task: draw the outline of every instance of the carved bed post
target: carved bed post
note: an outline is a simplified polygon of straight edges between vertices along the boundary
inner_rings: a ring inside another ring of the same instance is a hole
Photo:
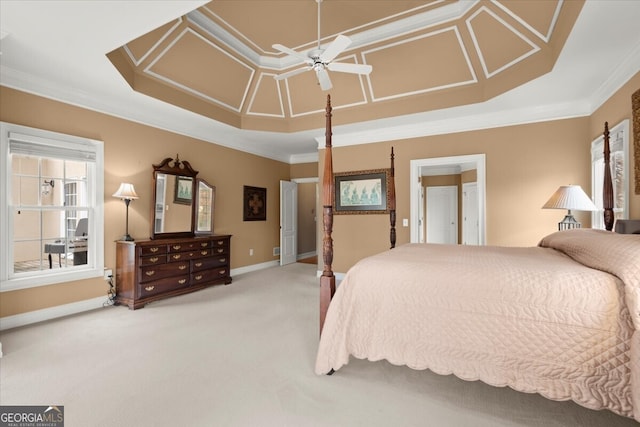
[[[609,135],[608,122],[605,122],[604,134],[604,172],[603,195],[604,219],[605,229],[612,232],[614,223],[613,200],[613,189],[610,164],[610,148]]]
[[[333,224],[334,186],[333,177],[332,154],[331,106],[330,99],[330,95],[327,95],[326,116],[326,135],[325,158],[323,176],[323,255],[324,266],[323,272],[320,278],[320,334],[321,334],[329,304],[335,292],[335,277],[332,270],[333,252],[333,242],[331,237]]]
[[[390,169],[389,195],[390,199],[389,201],[390,223],[390,248],[393,249],[396,243],[396,207],[395,184],[395,178],[394,155],[394,150],[392,146],[391,151],[390,160],[391,164]]]

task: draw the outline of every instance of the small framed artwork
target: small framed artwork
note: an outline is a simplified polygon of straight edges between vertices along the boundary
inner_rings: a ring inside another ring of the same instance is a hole
[[[267,196],[266,192],[266,188],[248,186],[244,186],[243,191],[243,221],[265,221],[266,219]]]
[[[388,191],[389,185],[389,169],[376,169],[376,170],[336,173],[334,174],[335,194],[335,201],[334,214],[384,214],[388,213],[389,197]]]
[[[193,197],[193,178],[185,176],[176,176],[175,185],[174,199],[174,203],[180,204],[191,205]]]

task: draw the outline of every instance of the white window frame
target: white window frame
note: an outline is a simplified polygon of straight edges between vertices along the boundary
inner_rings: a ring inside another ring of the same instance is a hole
[[[611,158],[616,153],[622,153],[624,166],[621,177],[622,181],[622,190],[624,194],[624,202],[623,206],[615,206],[618,194],[617,195],[616,175],[612,169],[611,173],[614,193],[614,214],[616,218],[623,219],[627,219],[629,214],[629,170],[631,166],[629,156],[629,120],[627,119],[610,128],[609,132],[610,148]],[[598,210],[592,212],[592,228],[604,229],[603,188],[603,178],[604,174],[603,163],[597,163],[604,160],[604,136],[602,135],[591,142],[591,167],[592,193],[593,201]],[[611,162],[610,166],[613,170],[614,162]]]
[[[1,167],[0,178],[0,244],[2,248],[0,259],[0,292],[29,288],[103,276],[104,266],[104,151],[103,142],[4,122],[0,122],[0,163]],[[67,269],[42,270],[25,273],[13,274],[13,242],[12,169],[11,156],[9,152],[9,142],[12,138],[36,143],[49,149],[57,148],[87,151],[95,153],[95,163],[91,161],[88,173],[87,204],[91,212],[88,230],[87,264]]]

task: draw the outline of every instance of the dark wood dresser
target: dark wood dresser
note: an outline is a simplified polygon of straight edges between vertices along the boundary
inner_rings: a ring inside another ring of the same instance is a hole
[[[168,297],[192,292],[214,284],[228,284],[232,282],[230,271],[230,235],[212,235],[204,237],[178,238],[137,241],[118,241],[116,252],[116,304],[128,305],[130,309],[137,309],[149,302]]]

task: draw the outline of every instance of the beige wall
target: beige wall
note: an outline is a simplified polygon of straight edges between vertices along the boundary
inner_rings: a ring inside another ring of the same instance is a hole
[[[158,163],[166,157],[174,157],[179,154],[180,159],[189,161],[201,178],[216,186],[216,198],[214,224],[216,234],[232,234],[231,268],[236,268],[274,260],[273,247],[279,246],[279,180],[290,179],[290,165],[143,125],[6,88],[0,86],[0,120],[11,123],[104,141],[105,165],[104,186],[105,202],[105,266],[115,269],[115,241],[125,233],[125,207],[123,201],[110,197],[122,181],[133,183],[140,198],[131,203],[129,211],[129,232],[136,239],[146,239],[151,235],[152,191],[152,164]],[[102,296],[106,297],[108,284],[101,278],[1,293],[0,301],[0,317],[12,315]],[[267,221],[242,222],[242,198],[243,185],[267,187]],[[254,256],[249,256],[249,248],[254,249]]]
[[[124,203],[110,196],[122,181],[132,182],[141,198],[130,205],[130,233],[137,239],[147,239],[151,230],[152,194],[151,190],[152,164],[179,153],[181,159],[190,161],[201,177],[216,187],[215,232],[232,234],[232,269],[277,259],[271,255],[274,247],[279,245],[279,180],[284,179],[319,176],[321,183],[324,153],[321,149],[319,163],[289,165],[76,107],[6,88],[0,86],[0,120],[104,141],[105,146],[105,262],[107,267],[115,268],[115,242],[124,232]],[[560,184],[580,184],[590,194],[590,142],[601,134],[604,120],[614,125],[625,118],[631,118],[631,93],[640,86],[640,74],[637,74],[590,117],[579,118],[357,146],[334,148],[334,168],[336,172],[388,168],[390,147],[395,146],[397,210],[397,244],[409,242],[409,229],[401,226],[403,218],[409,218],[409,160],[414,159],[485,153],[487,190],[487,244],[512,246],[533,245],[543,236],[555,230],[565,212],[540,208]],[[387,249],[389,245],[389,219],[387,215],[342,215],[334,217],[334,272],[344,272],[359,259]],[[0,317],[17,314],[106,295],[107,285],[101,278],[1,293]],[[242,185],[267,187],[267,222],[242,222]],[[640,219],[640,195],[631,195],[629,216]],[[588,213],[577,213],[578,220],[590,225]],[[321,237],[322,220],[319,214],[317,229]],[[254,256],[249,258],[249,248],[254,248]]]
[[[591,188],[590,161],[590,142],[602,133],[605,119],[612,125],[626,118],[631,118],[631,95],[640,85],[640,73],[636,75],[590,117],[586,117],[403,140],[355,146],[333,148],[333,166],[335,172],[340,172],[389,167],[389,153],[393,145],[395,152],[397,211],[397,245],[410,241],[409,227],[401,227],[403,218],[410,218],[409,203],[409,160],[485,153],[486,157],[486,227],[487,245],[527,246],[536,245],[540,238],[554,231],[565,212],[557,210],[542,210],[542,206],[559,185],[580,184],[589,195]],[[334,243],[333,271],[345,272],[361,258],[386,250],[389,246],[389,215],[334,215],[333,237]],[[630,218],[640,218],[640,195],[631,194]],[[583,226],[590,226],[589,212],[573,212]],[[324,150],[320,151],[318,172],[321,177],[324,165]],[[322,229],[322,221],[319,217],[319,233]]]

